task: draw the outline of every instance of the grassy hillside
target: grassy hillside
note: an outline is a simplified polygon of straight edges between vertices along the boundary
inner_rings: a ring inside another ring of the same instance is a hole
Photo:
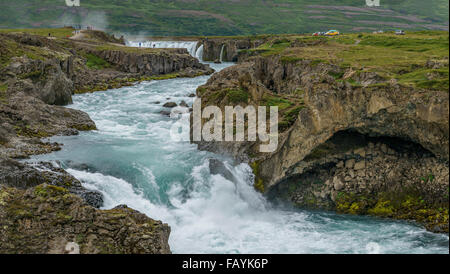
[[[67,7],[64,0],[15,0],[15,1],[0,1],[0,28],[54,27],[73,24],[92,25],[98,28],[137,34],[160,35],[243,35],[263,33],[307,33],[335,28],[345,32],[358,31],[368,31],[381,29],[390,30],[397,28],[408,29],[448,29],[449,7],[449,0],[380,0],[382,6],[375,8],[370,8],[365,5],[365,0],[246,0],[233,1],[225,0],[81,0],[81,7]]]
[[[247,50],[249,55],[260,55],[264,56],[279,55],[283,63],[295,62],[303,60],[314,60],[315,64],[322,63],[335,64],[344,69],[352,68],[355,72],[368,71],[374,72],[386,79],[394,79],[401,84],[432,90],[438,90],[448,92],[449,86],[449,33],[442,31],[420,31],[409,33],[403,36],[394,35],[393,33],[375,34],[360,33],[343,35],[331,38],[304,36],[283,36],[275,37],[256,49]],[[331,75],[337,79],[343,78],[343,74]]]

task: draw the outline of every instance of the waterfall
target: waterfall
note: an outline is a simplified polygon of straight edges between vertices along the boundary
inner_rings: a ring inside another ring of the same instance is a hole
[[[220,54],[220,62],[223,62],[223,56],[225,45],[222,45],[221,51]]]
[[[197,50],[195,54],[195,57],[201,61],[203,60],[203,50],[204,48],[203,43]]]
[[[191,55],[196,58],[196,47],[198,42],[196,41],[127,41],[127,46],[135,47],[152,48],[186,48],[190,55]]]

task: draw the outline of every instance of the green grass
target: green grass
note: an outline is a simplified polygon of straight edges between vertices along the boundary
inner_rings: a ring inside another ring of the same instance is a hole
[[[36,60],[44,60],[52,55],[50,51],[42,47],[31,46],[20,44],[13,40],[5,36],[0,36],[0,68],[4,67],[10,64],[13,57],[20,57],[25,56],[31,59]]]
[[[101,58],[95,55],[91,54],[87,54],[85,55],[87,60],[86,62],[86,66],[92,69],[96,69],[98,70],[107,68],[111,66],[108,62]]]
[[[278,55],[283,63],[293,63],[309,60],[311,65],[322,63],[334,64],[342,69],[328,72],[336,81],[341,81],[345,71],[350,68],[359,73],[372,71],[387,79],[395,78],[402,84],[433,90],[448,90],[448,75],[449,33],[445,31],[421,31],[419,32],[409,32],[403,36],[397,36],[392,33],[376,34],[369,33],[347,34],[329,38],[293,35],[274,37],[259,47],[250,51],[255,55],[267,56]],[[442,68],[436,70],[428,69],[425,64],[431,60],[440,63]],[[353,79],[345,79],[351,84],[356,87],[361,85]]]
[[[242,89],[242,88],[240,89],[232,89],[227,91],[227,97],[229,101],[230,102],[234,104],[245,103],[247,103],[249,98],[249,96],[248,92]]]
[[[417,86],[421,88],[435,90],[449,90],[449,68],[447,67],[442,69],[422,69],[414,71],[410,73],[404,74],[399,77],[399,82],[404,84],[409,85]],[[435,77],[437,79],[432,79],[431,77]]]
[[[6,98],[7,94],[6,94],[8,87],[9,86],[5,83],[0,83],[0,103],[2,103],[6,102]]]
[[[37,27],[52,27],[70,23],[77,24],[82,23],[106,28],[111,30],[137,34],[142,33],[157,36],[189,36],[206,35],[210,36],[267,34],[280,33],[311,33],[317,31],[325,31],[331,28],[344,32],[363,31],[371,31],[375,29],[394,30],[396,24],[402,24],[407,29],[421,30],[427,27],[441,28],[448,24],[449,12],[449,0],[398,0],[382,1],[381,9],[386,9],[392,12],[378,12],[374,9],[365,8],[365,0],[341,0],[337,1],[321,0],[282,0],[266,1],[254,0],[238,1],[204,0],[189,1],[183,0],[155,0],[149,1],[97,0],[81,1],[81,8],[67,8],[63,0],[42,0],[38,1],[22,0],[0,2],[0,28]],[[365,9],[357,12],[345,10],[347,6]],[[345,6],[341,10],[330,6]],[[311,5],[325,6],[323,8],[309,6]]]
[[[71,28],[35,28],[31,29],[0,29],[0,33],[27,33],[35,35],[46,36],[46,37],[50,35],[50,36],[60,38],[66,38],[72,36],[73,29]]]
[[[263,97],[262,102],[264,104],[268,107],[273,106],[277,106],[280,111],[283,110],[284,110],[293,105],[294,104],[290,101],[286,99],[280,97],[267,95]]]
[[[0,84],[0,93],[2,93],[6,92],[7,88],[8,90],[8,86],[5,82],[5,84],[1,83],[3,84]]]

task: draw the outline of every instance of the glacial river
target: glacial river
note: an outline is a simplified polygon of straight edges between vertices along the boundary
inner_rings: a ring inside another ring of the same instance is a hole
[[[153,218],[168,223],[172,230],[169,243],[173,253],[449,253],[448,235],[434,234],[410,223],[359,216],[338,215],[334,213],[302,210],[294,211],[275,207],[252,188],[253,180],[250,167],[244,163],[233,167],[231,161],[219,155],[197,150],[197,145],[172,141],[168,133],[175,120],[160,114],[164,103],[170,101],[192,103],[193,98],[187,97],[200,85],[206,83],[208,75],[190,79],[183,78],[139,83],[135,86],[74,96],[71,107],[88,113],[98,126],[98,131],[84,132],[77,136],[51,138],[65,145],[62,150],[51,154],[38,156],[33,159],[57,161],[70,173],[81,181],[86,188],[100,191],[104,196],[104,208],[109,209],[123,203]],[[208,162],[211,157],[223,161],[238,180],[235,184],[220,175],[211,175]],[[231,64],[211,64],[217,71]]]

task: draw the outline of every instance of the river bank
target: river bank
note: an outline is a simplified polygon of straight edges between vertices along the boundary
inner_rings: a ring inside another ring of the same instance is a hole
[[[168,226],[124,206],[107,211],[97,209],[103,202],[102,193],[85,189],[81,182],[62,169],[49,163],[21,163],[17,161],[35,155],[60,150],[60,144],[41,139],[56,135],[69,136],[96,129],[96,125],[86,113],[62,106],[72,104],[72,94],[98,91],[132,85],[140,81],[181,77],[191,77],[214,72],[209,66],[202,64],[184,49],[139,49],[123,46],[123,40],[99,31],[86,31],[71,37],[72,28],[57,30],[30,30],[31,34],[26,31],[0,31],[0,50],[1,54],[0,73],[0,188],[0,234],[5,235],[0,242],[0,253],[67,253],[66,244],[77,243],[81,253],[171,253],[167,241],[171,230]]]

